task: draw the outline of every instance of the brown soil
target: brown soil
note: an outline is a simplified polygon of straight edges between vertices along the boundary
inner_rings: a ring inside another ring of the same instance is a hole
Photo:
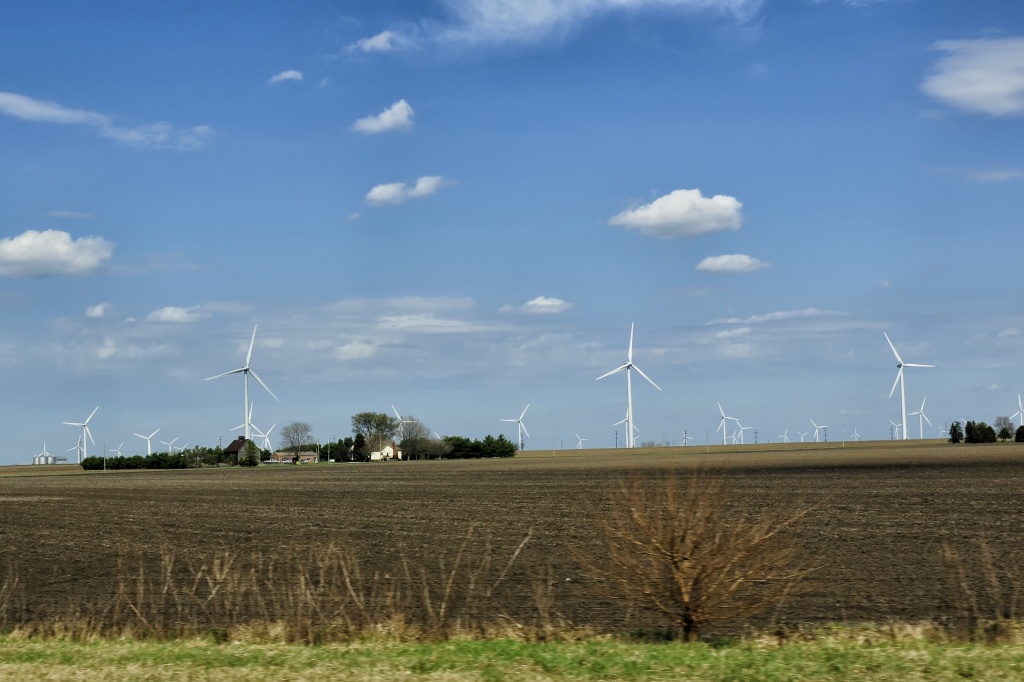
[[[261,467],[255,470],[236,469],[68,474],[65,470],[21,466],[0,471],[0,559],[16,571],[29,613],[58,613],[69,604],[103,603],[114,590],[118,554],[127,550],[156,559],[170,547],[181,553],[227,550],[271,552],[336,542],[355,547],[365,567],[398,574],[401,559],[453,557],[472,523],[490,543],[496,566],[503,567],[529,532],[533,534],[508,574],[498,599],[509,614],[525,613],[536,607],[533,588],[542,576],[553,586],[554,610],[572,623],[607,630],[664,624],[651,614],[628,615],[621,604],[597,598],[593,584],[577,564],[578,549],[593,538],[608,488],[629,475],[652,481],[702,465],[710,475],[724,477],[739,498],[765,504],[787,501],[818,504],[801,534],[808,548],[822,556],[822,567],[808,580],[806,592],[766,619],[791,623],[941,619],[954,615],[938,545],[945,536],[970,558],[980,537],[998,550],[1015,550],[1024,520],[1024,447],[1016,445],[967,446],[874,444],[852,445],[761,446],[733,449],[690,447],[624,454],[622,450],[524,453],[512,460],[420,462]]]

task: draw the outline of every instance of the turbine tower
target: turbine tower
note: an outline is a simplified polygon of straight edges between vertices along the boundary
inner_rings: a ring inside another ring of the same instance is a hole
[[[1010,418],[1012,420],[1018,417],[1021,417],[1021,422],[1020,420],[1019,425],[1024,425],[1024,406],[1021,401],[1021,395],[1022,394],[1018,393],[1018,406],[1019,408],[1017,412],[1013,414]]]
[[[137,433],[132,434],[143,439],[147,441],[147,456],[152,455],[151,446],[151,440],[161,428],[158,428],[148,436]]]
[[[627,433],[627,448],[631,448],[635,447],[635,439],[632,428],[633,422],[632,397],[631,384],[631,371],[635,370],[654,387],[660,391],[662,390],[638,367],[634,365],[632,361],[633,347],[633,336],[635,323],[631,323],[631,330],[627,358],[627,362],[597,378],[599,380],[621,371],[626,371],[627,381],[627,411],[626,415]]]
[[[79,449],[79,458],[78,463],[81,463],[82,459],[88,456],[87,453],[87,440],[91,440],[95,446],[95,442],[88,427],[89,422],[98,410],[100,406],[97,406],[85,421],[80,423],[70,422],[62,422],[62,424],[82,427],[83,433]]]
[[[810,421],[814,427],[814,432],[815,442],[819,442],[819,431],[823,429],[827,429],[827,425],[818,425],[811,419]]]
[[[905,427],[907,414],[906,407],[904,376],[904,369],[907,367],[914,367],[931,368],[936,366],[929,364],[904,363],[888,336],[883,332],[884,335],[897,361],[898,373],[889,395],[890,400],[898,382],[901,390],[901,424],[903,427],[903,441],[908,439],[907,431]]]
[[[509,422],[516,423],[518,427],[518,441],[519,451],[523,450],[523,442],[522,435],[525,431],[528,438],[530,436],[523,423],[524,416],[529,407],[528,403],[518,419],[502,419],[501,422]]]
[[[211,380],[239,373],[243,374],[243,419],[245,427],[245,440],[251,440],[251,424],[249,418],[249,414],[250,406],[248,388],[248,378],[250,374],[275,400],[279,400],[276,396],[269,388],[250,367],[251,356],[253,349],[257,326],[258,325],[254,325],[254,329],[244,365],[240,368],[209,377],[205,380]]]
[[[739,425],[739,421],[737,418],[728,416],[725,414],[720,402],[717,403],[721,416],[720,426],[716,430],[721,430],[723,434],[723,445],[727,445],[727,435],[726,422],[729,420],[736,421],[737,425]]]

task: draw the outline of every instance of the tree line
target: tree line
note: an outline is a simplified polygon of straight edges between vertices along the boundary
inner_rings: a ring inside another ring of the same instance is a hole
[[[950,424],[949,443],[994,443],[998,440],[1004,442],[1012,438],[1016,442],[1024,442],[1024,424],[1014,429],[1014,425],[1010,418],[1005,416],[998,416],[995,421],[994,426],[990,425],[983,421],[967,421],[963,427],[956,420]]]

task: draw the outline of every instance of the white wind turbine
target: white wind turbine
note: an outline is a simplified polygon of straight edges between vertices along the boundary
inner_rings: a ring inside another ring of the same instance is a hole
[[[898,424],[894,422],[891,420],[889,420],[890,424],[896,429],[896,439],[900,441],[900,435],[902,428],[902,424]]]
[[[747,426],[746,427],[741,425],[738,419],[736,419],[738,438],[739,436],[739,444],[745,444],[743,431],[748,430],[752,430],[753,427]]]
[[[1021,395],[1022,394],[1018,393],[1018,411],[1010,417],[1011,421],[1017,417],[1021,417],[1020,425],[1024,425],[1024,406],[1021,401]]]
[[[727,445],[727,435],[726,422],[729,420],[735,421],[739,426],[739,421],[737,418],[726,415],[719,401],[717,404],[719,408],[721,416],[720,424],[716,431],[721,430],[723,434],[723,445]]]
[[[42,451],[34,457],[34,464],[45,464],[49,463],[49,459],[52,455],[47,451],[45,442],[44,442]]]
[[[932,425],[926,414],[925,415],[924,410],[926,399],[926,395],[922,402],[920,410],[915,412],[909,413],[908,416],[919,416],[919,426],[920,432],[919,439],[923,439],[923,423],[926,421],[930,426]]]
[[[529,407],[528,403],[518,419],[502,419],[501,422],[509,422],[516,423],[518,428],[518,437],[519,451],[523,450],[523,441],[522,434],[525,432],[528,438],[530,436],[523,423],[524,416]]]
[[[627,410],[626,414],[627,432],[627,448],[631,448],[635,447],[635,439],[632,426],[633,422],[632,396],[631,381],[631,372],[635,370],[654,387],[660,391],[661,390],[640,368],[633,364],[632,360],[633,350],[633,337],[635,324],[631,322],[631,329],[630,338],[627,356],[627,362],[608,372],[595,379],[599,380],[621,371],[626,371],[627,381]]]
[[[777,437],[782,438],[784,443],[788,443],[790,442],[788,436],[788,429],[786,429],[783,434]]]
[[[400,442],[405,440],[405,424],[415,423],[417,421],[414,419],[403,419],[393,404],[392,405],[393,410],[399,420],[401,437],[400,438]]]
[[[147,441],[147,456],[152,453],[151,448],[151,440],[161,428],[158,428],[148,436],[137,433],[132,434]]]
[[[929,364],[904,363],[891,341],[885,332],[883,333],[897,361],[898,373],[888,397],[891,398],[898,382],[901,390],[901,424],[904,425],[903,434],[903,440],[909,439],[905,428],[907,415],[906,408],[904,374],[905,367],[914,367],[931,368],[936,366]]]
[[[123,446],[123,442],[121,442],[116,450],[114,451],[117,457],[123,457],[122,452],[121,454],[121,449]]]
[[[800,442],[803,443],[805,438],[811,432],[801,432],[797,431],[797,432],[800,437]]]
[[[168,455],[173,455],[174,450],[173,445],[178,439],[178,437],[176,437],[169,442],[161,441],[159,442],[163,444],[168,447]]]
[[[100,406],[97,406],[85,421],[80,423],[70,422],[63,422],[61,424],[81,427],[84,432],[80,441],[79,456],[79,464],[83,458],[87,457],[87,439],[92,441],[94,445],[96,444],[88,427],[89,422],[98,410]]]
[[[250,374],[275,400],[279,400],[276,396],[269,388],[250,367],[251,356],[253,349],[257,326],[258,325],[254,325],[254,329],[246,357],[245,363],[242,367],[207,378],[206,380],[211,380],[239,373],[243,374],[243,417],[245,429],[245,440],[251,440],[251,424],[249,419],[250,405],[248,394],[248,378]]]
[[[819,442],[819,432],[824,429],[827,429],[827,425],[817,425],[812,419],[808,421],[810,421],[814,427],[814,432],[815,442]]]
[[[83,438],[79,437],[76,445],[68,449],[68,451],[77,451],[78,457],[78,463],[81,463],[83,456],[82,439]]]
[[[270,440],[270,434],[276,426],[276,422],[265,433],[257,431],[258,435],[263,439],[262,449],[270,451],[272,448],[272,444]]]
[[[578,433],[576,434],[575,434],[578,440],[577,449],[583,449],[583,442],[584,442],[590,439],[585,438],[581,438]]]
[[[688,441],[693,440],[695,440],[695,438],[691,436],[688,435],[686,431],[685,430],[683,434],[682,445],[686,446]]]
[[[851,436],[852,440],[859,441],[861,437],[857,431],[857,427],[855,427]]]

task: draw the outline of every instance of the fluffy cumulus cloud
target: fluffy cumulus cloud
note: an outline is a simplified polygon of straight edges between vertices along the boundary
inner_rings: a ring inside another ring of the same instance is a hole
[[[104,302],[96,305],[87,307],[85,314],[86,318],[95,319],[100,319],[109,317],[114,307],[110,303]]]
[[[1002,38],[940,41],[933,47],[944,53],[920,87],[925,93],[951,106],[968,111],[996,116],[1024,115],[1024,38]]]
[[[0,92],[0,113],[27,121],[44,123],[85,125],[96,129],[101,136],[124,145],[138,148],[191,150],[202,148],[213,132],[208,126],[197,126],[189,128],[179,128],[164,122],[152,123],[130,128],[115,125],[112,118],[106,115],[85,110],[68,108],[56,103],[37,100],[17,93]]]
[[[371,37],[361,39],[352,44],[348,48],[348,52],[374,53],[398,51],[407,48],[412,44],[409,38],[393,31],[387,30],[375,35]]]
[[[410,129],[413,123],[414,112],[412,107],[403,99],[396,102],[376,116],[370,116],[359,119],[353,124],[353,130],[366,134],[375,134],[395,130]]]
[[[447,0],[448,10],[455,20],[453,24],[434,30],[434,38],[441,42],[464,44],[531,43],[567,34],[588,20],[597,19],[615,12],[639,13],[660,10],[708,11],[723,14],[743,20],[752,16],[761,5],[762,0],[560,0],[556,2],[549,0]]]
[[[752,272],[767,267],[769,264],[756,258],[743,254],[731,254],[704,258],[696,267],[697,271],[730,274]]]
[[[196,322],[204,319],[205,315],[199,311],[197,306],[187,308],[174,306],[167,306],[153,311],[145,318],[147,322],[166,324],[184,324]]]
[[[300,81],[303,79],[303,75],[301,71],[290,69],[291,70],[286,70],[276,74],[269,79],[269,84],[275,84],[287,81]]]
[[[78,275],[90,274],[103,268],[110,262],[114,245],[100,237],[86,237],[74,240],[68,232],[54,230],[38,231],[30,230],[14,237],[0,239],[0,277],[33,277],[57,274]]]
[[[366,202],[371,205],[399,204],[409,199],[425,197],[435,193],[447,182],[440,176],[424,176],[417,179],[413,186],[401,182],[378,185],[372,188],[365,197]]]
[[[724,230],[739,230],[742,220],[741,203],[733,197],[722,195],[704,197],[699,189],[679,189],[648,203],[620,213],[609,219],[609,224],[639,231],[644,235],[660,238],[692,237]]]
[[[506,305],[500,308],[500,312],[507,313],[522,313],[539,315],[550,314],[555,314],[565,312],[572,308],[573,304],[558,298],[542,296],[539,296],[519,306]]]

